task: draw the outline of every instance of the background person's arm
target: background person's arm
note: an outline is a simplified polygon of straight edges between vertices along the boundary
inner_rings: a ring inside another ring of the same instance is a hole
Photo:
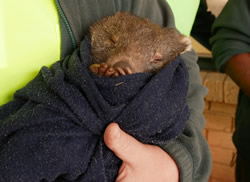
[[[234,56],[229,60],[225,66],[225,71],[237,84],[248,97],[250,97],[250,54],[249,52],[247,53],[239,54]]]

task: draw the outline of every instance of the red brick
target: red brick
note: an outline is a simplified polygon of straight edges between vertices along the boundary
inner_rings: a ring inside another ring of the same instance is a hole
[[[203,132],[204,137],[207,139],[207,129],[204,129]]]
[[[232,167],[214,162],[212,168],[212,174],[211,172],[212,179],[221,180],[223,182],[234,182],[235,180],[235,168],[234,166]]]
[[[231,163],[234,159],[236,154],[234,150],[221,148],[219,147],[214,147],[210,146],[211,154],[212,152],[212,157],[214,162],[221,163],[226,165],[230,165]]]
[[[233,119],[233,133],[235,129],[235,116]]]
[[[233,128],[233,117],[227,114],[219,112],[213,111],[204,111],[204,115],[206,119],[206,128],[208,129],[219,130],[228,132],[232,132]]]
[[[222,112],[234,117],[236,112],[236,105],[234,104],[227,104],[219,102],[211,102],[210,105],[210,109],[211,111],[215,111]]]
[[[238,87],[232,79],[228,76],[227,77],[224,84],[224,102],[230,104],[237,104],[238,100],[239,87]]]
[[[209,72],[204,71],[200,71],[201,80],[204,85],[204,81],[208,73]]]
[[[205,104],[204,111],[205,111],[210,109],[210,104],[211,102],[205,100]]]
[[[224,148],[231,149],[235,150],[234,143],[233,145],[232,138],[232,133],[216,131],[214,130],[209,130],[208,132],[207,139],[210,146],[216,147],[220,147]]]
[[[204,81],[204,85],[208,88],[208,95],[206,96],[206,100],[210,101],[214,101],[223,102],[224,98],[224,82],[226,78],[226,74],[224,74],[213,72],[209,72],[211,73],[208,73]]]
[[[235,182],[235,180],[229,180],[229,181],[224,179],[220,179],[212,177],[209,179],[209,182]]]

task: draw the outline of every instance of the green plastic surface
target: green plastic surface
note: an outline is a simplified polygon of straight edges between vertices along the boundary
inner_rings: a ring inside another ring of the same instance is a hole
[[[54,0],[23,0],[19,1],[15,0],[6,0],[4,1],[0,1],[0,72],[0,105],[8,101],[13,97],[13,93],[18,89],[22,87],[35,76],[43,65],[49,65],[60,58],[60,38],[59,21]]]
[[[169,4],[173,12],[175,19],[176,26],[179,31],[183,34],[187,36],[189,36],[194,22],[197,11],[199,6],[200,0],[166,0]]]

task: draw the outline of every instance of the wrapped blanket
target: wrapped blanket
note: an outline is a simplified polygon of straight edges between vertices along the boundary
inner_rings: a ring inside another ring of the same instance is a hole
[[[117,77],[101,77],[92,73],[87,69],[91,62],[89,38],[87,37],[73,54],[55,63],[49,68],[43,67],[37,76],[26,86],[16,92],[14,100],[0,107],[0,181],[24,182],[31,181],[92,181],[109,182],[115,180],[121,161],[104,145],[103,134],[106,127],[110,122],[117,122],[122,129],[144,143],[155,144],[162,144],[180,135],[189,116],[189,112],[186,103],[186,97],[188,86],[188,72],[180,56],[155,75],[148,73],[140,73]]]

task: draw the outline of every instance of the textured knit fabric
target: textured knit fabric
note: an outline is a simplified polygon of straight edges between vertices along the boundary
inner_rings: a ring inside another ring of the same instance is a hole
[[[119,78],[98,76],[91,73],[87,68],[91,64],[90,45],[87,38],[80,44],[80,49],[75,51],[72,55],[52,65],[51,68],[43,67],[38,76],[25,87],[16,92],[14,101],[0,108],[0,181],[16,181],[21,182],[34,181],[58,181],[62,180],[73,181],[114,181],[119,169],[121,161],[104,145],[103,134],[107,124],[114,121],[118,123],[122,129],[144,143],[157,144],[165,144],[169,140],[175,138],[181,134],[189,117],[189,112],[186,102],[186,98],[188,87],[188,73],[183,60],[179,57],[155,75],[148,73],[141,73],[117,77]]]
[[[225,7],[215,22],[213,26],[213,36],[211,39],[212,49],[217,68],[224,73],[224,67],[227,62],[235,55],[250,52],[250,0],[229,0]],[[250,162],[250,147],[249,143],[250,139],[250,135],[249,131],[250,125],[250,99],[244,92],[240,90],[236,114],[235,125],[235,132],[233,138],[234,143],[237,149],[238,155],[245,160],[249,160],[247,161]]]

